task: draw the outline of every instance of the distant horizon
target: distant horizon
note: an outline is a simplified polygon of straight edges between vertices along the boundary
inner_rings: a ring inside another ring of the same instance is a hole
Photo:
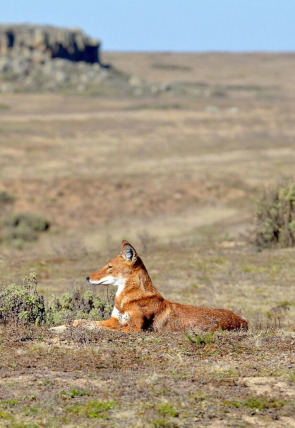
[[[102,50],[108,52],[167,52],[202,53],[206,52],[251,53],[291,53],[295,51],[295,27],[292,20],[295,15],[295,4],[287,0],[246,0],[205,0],[184,0],[180,2],[176,0],[151,0],[147,3],[143,0],[129,0],[123,4],[122,0],[85,0],[81,6],[80,0],[53,0],[49,3],[40,4],[38,0],[11,0],[1,6],[1,20],[4,25],[22,24],[47,25],[68,28],[79,28],[89,36],[101,40]]]
[[[103,49],[103,45],[101,52],[118,53],[130,53],[141,54],[139,53],[152,54],[160,53],[169,54],[295,54],[295,50],[290,51],[284,50],[279,51],[255,50],[249,51],[245,50],[245,51],[238,51],[207,50],[201,51],[203,50],[195,51],[191,50],[191,51],[157,50],[140,50],[142,51],[134,50],[119,50]]]
[[[64,28],[70,30],[80,30],[89,36],[93,38],[98,39],[101,44],[101,52],[120,53],[147,53],[160,53],[187,54],[249,54],[291,54],[295,53],[295,48],[292,50],[181,50],[153,50],[145,49],[147,50],[119,49],[104,49],[104,44],[102,39],[98,37],[94,37],[83,29],[83,28],[78,26],[62,25],[58,25],[47,23],[38,23],[26,21],[21,22],[0,22],[0,25],[7,26],[21,25],[36,26],[44,26],[60,28]]]

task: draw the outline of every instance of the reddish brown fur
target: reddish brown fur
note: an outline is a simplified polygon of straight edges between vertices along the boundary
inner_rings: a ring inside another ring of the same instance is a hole
[[[120,323],[118,319],[112,316],[107,321],[94,322],[90,322],[86,320],[75,320],[74,326],[85,323],[89,326],[95,326],[128,332],[151,329],[157,331],[176,331],[183,330],[193,327],[203,330],[212,331],[219,329],[226,330],[247,329],[249,323],[243,318],[226,309],[214,309],[198,307],[171,302],[167,300],[156,290],[142,261],[130,243],[123,241],[121,254],[109,262],[100,270],[90,275],[89,281],[98,281],[107,276],[122,277],[126,279],[126,283],[123,290],[115,299],[115,307],[122,315],[126,314],[130,315],[129,319]],[[132,260],[127,260],[124,253],[127,247],[131,248],[133,252]]]

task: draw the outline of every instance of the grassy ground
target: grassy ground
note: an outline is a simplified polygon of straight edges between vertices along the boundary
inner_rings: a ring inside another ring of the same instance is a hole
[[[226,307],[246,316],[251,324],[249,333],[220,333],[204,336],[183,333],[166,335],[147,333],[126,335],[110,332],[87,333],[77,329],[58,339],[42,327],[2,326],[0,340],[0,426],[29,427],[55,426],[248,427],[295,427],[295,351],[295,265],[294,248],[259,251],[249,242],[257,200],[265,187],[293,174],[295,157],[294,145],[295,123],[293,55],[257,55],[249,56],[108,54],[106,60],[151,82],[187,82],[210,87],[210,97],[203,90],[188,96],[132,97],[124,99],[57,95],[0,94],[0,190],[4,190],[13,198],[0,201],[0,220],[12,212],[31,212],[47,218],[52,227],[36,241],[1,245],[0,250],[1,285],[20,281],[24,274],[37,271],[39,289],[47,298],[72,288],[87,289],[85,277],[118,253],[122,239],[130,239],[142,257],[156,286],[169,299],[202,306]],[[96,290],[104,297],[107,290]],[[212,94],[212,86],[220,91]]]
[[[1,421],[3,426],[147,426],[156,427],[177,426],[294,426],[294,337],[276,330],[254,329],[247,334],[235,333],[220,333],[198,339],[196,335],[174,334],[165,335],[146,333],[127,335],[109,332],[91,334],[76,330],[63,339],[52,337],[39,329],[29,330],[4,330],[1,348]]]

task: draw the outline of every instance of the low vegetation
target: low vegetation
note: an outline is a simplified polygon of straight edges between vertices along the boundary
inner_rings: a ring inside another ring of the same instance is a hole
[[[58,297],[54,297],[46,302],[44,296],[37,291],[37,282],[35,273],[31,273],[30,275],[26,276],[21,284],[11,284],[3,287],[0,293],[0,320],[5,324],[10,323],[22,325],[36,324],[37,325],[56,325],[70,322],[74,319],[84,318],[85,319],[104,319],[109,317],[112,310],[111,300],[114,298],[111,294],[109,302],[105,301],[98,296],[95,296],[93,291],[88,290],[83,293],[77,290],[73,290],[65,293]]]
[[[5,205],[11,204],[14,201],[14,197],[9,193],[5,190],[0,190],[0,206],[1,208]]]
[[[36,290],[36,277],[34,273],[26,277],[25,276],[23,283],[19,285],[15,284],[11,284],[3,288],[0,293],[0,320],[5,324],[9,322],[25,324],[43,324],[46,320],[46,313],[44,300],[43,296],[38,294]]]
[[[75,317],[102,319],[110,314],[113,296],[107,301],[89,292],[72,291],[47,300],[37,290],[36,274],[32,273],[24,278],[22,284],[11,284],[3,288],[0,295],[0,347],[1,351],[0,382],[0,427],[62,427],[66,425],[110,427],[127,426],[145,426],[152,428],[192,426],[212,427],[220,421],[231,427],[272,426],[273,421],[277,423],[276,427],[292,427],[294,410],[294,334],[288,330],[288,321],[278,324],[275,318],[266,316],[264,320],[252,320],[249,332],[226,332],[220,331],[205,333],[193,331],[174,333],[146,333],[126,334],[105,330],[89,331],[79,327],[68,330],[60,335],[53,334],[48,327],[55,324],[70,321]],[[220,260],[210,257],[212,264]]]
[[[88,290],[82,293],[78,290],[73,290],[73,291],[64,293],[58,298],[54,297],[48,304],[46,308],[46,320],[48,325],[54,325],[63,324],[64,322],[68,322],[74,319],[81,319],[79,318],[94,320],[107,319],[111,315],[113,305],[111,304],[112,296],[108,302],[97,296],[95,296],[94,291]]]
[[[20,248],[23,247],[24,243],[34,241],[38,239],[39,234],[48,230],[50,226],[49,221],[45,218],[41,216],[31,213],[25,212],[20,213],[15,213],[9,214],[4,217],[2,221],[2,231],[0,237],[0,242],[8,243]]]
[[[294,413],[294,337],[286,335],[276,328],[270,330],[253,327],[249,332],[215,332],[210,339],[203,343],[193,342],[183,333],[166,334],[152,333],[123,334],[110,331],[86,331],[77,327],[77,335],[69,333],[57,337],[41,326],[14,326],[8,324],[1,328],[1,360],[0,425],[10,427],[62,427],[66,425],[114,427],[124,426],[171,427],[193,426],[208,427],[218,426],[218,420],[230,427],[272,426],[281,427],[291,427]]]
[[[265,192],[258,205],[256,217],[256,234],[255,241],[258,247],[264,248],[277,246],[280,247],[290,247],[295,246],[295,180],[289,180],[278,185],[272,189]]]

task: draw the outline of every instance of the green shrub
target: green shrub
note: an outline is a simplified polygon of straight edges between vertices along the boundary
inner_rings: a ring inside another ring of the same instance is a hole
[[[37,239],[40,232],[47,231],[51,225],[48,220],[40,216],[30,213],[14,213],[6,216],[3,220],[3,229],[1,235],[1,240],[5,242],[11,243],[18,247],[22,247],[24,242],[29,242],[33,241]]]
[[[55,325],[61,324],[69,321],[73,319],[93,319],[97,320],[106,318],[111,314],[112,308],[111,304],[101,299],[99,296],[95,296],[93,291],[89,290],[82,294],[77,290],[65,293],[61,297],[57,298],[55,297],[49,304],[47,308],[47,320],[48,324]]]
[[[276,246],[283,247],[291,247],[295,245],[295,182],[290,180],[282,183],[275,188],[265,192],[258,204],[256,217],[255,240],[256,245],[261,248],[267,248]]]
[[[33,230],[33,231],[40,232],[47,230],[50,226],[48,221],[44,218],[40,216],[31,213],[27,213],[26,212],[22,213],[17,213],[11,214],[4,219],[4,225],[8,227],[16,228],[22,225],[26,225],[29,228]]]
[[[200,346],[204,346],[207,344],[214,342],[214,333],[212,332],[199,333],[192,330],[188,332],[185,332],[185,335],[188,341],[195,344]]]
[[[0,190],[0,206],[1,206],[12,203],[14,201],[14,197],[4,190]]]
[[[13,322],[27,324],[40,324],[57,325],[70,322],[74,319],[79,319],[100,320],[109,317],[112,311],[112,303],[106,301],[95,295],[93,291],[89,290],[83,293],[77,290],[65,293],[57,298],[55,297],[45,305],[44,296],[38,293],[36,289],[37,285],[36,276],[35,272],[25,277],[22,284],[11,284],[4,287],[0,292],[0,322],[8,323]]]
[[[46,311],[43,296],[38,294],[36,290],[36,274],[33,273],[24,278],[23,284],[19,285],[15,284],[11,284],[3,288],[0,293],[0,321],[5,322],[3,323],[12,322],[26,324],[40,324],[45,322],[46,318]]]

